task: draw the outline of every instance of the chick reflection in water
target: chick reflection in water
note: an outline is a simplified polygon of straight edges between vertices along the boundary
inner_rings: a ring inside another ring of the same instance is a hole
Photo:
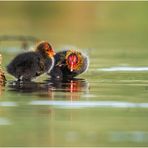
[[[62,95],[61,97],[60,95],[60,98],[63,97],[63,99],[74,100],[79,100],[81,95],[80,94],[79,92],[85,92],[85,93],[89,91],[89,83],[84,79],[72,78],[74,79],[69,79],[57,80],[57,81],[54,79],[50,79],[45,81],[50,85],[48,86],[51,86],[54,90],[56,92],[63,92]],[[55,94],[56,96],[56,93]]]
[[[9,86],[11,92],[12,91],[13,91],[25,93],[40,92],[44,92],[48,91],[48,86],[47,88],[46,84],[42,83],[34,82],[33,81],[27,82],[28,81],[21,83],[18,81],[12,81],[14,82],[10,82],[8,86]]]
[[[85,93],[89,91],[89,86],[88,82],[84,79],[78,79],[74,78],[76,79],[69,79],[65,80],[57,81],[54,79],[50,79],[46,80],[42,83],[36,82],[30,81],[32,82],[26,82],[20,83],[19,81],[15,81],[9,82],[8,86],[10,87],[9,91],[24,93],[35,93],[32,95],[36,95],[42,98],[47,97],[50,99],[63,98],[61,99],[79,100],[81,95],[80,94],[79,92],[83,92]],[[60,94],[60,97],[58,92],[63,92]]]

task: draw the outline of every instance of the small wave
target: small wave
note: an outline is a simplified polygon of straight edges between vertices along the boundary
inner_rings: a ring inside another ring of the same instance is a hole
[[[112,101],[57,101],[55,100],[56,101],[41,100],[43,101],[35,100],[30,102],[29,101],[28,105],[35,105],[48,106],[52,106],[58,108],[71,108],[69,109],[74,108],[79,108],[77,109],[82,108],[107,108],[105,107],[110,108],[146,108],[147,110],[148,106],[148,103],[140,103],[128,102]],[[18,104],[14,102],[0,102],[0,106],[5,107],[13,107],[18,106]]]
[[[126,141],[130,142],[134,142],[138,143],[147,142],[148,140],[148,132],[146,131],[112,131],[114,132],[109,132],[110,141],[115,142],[128,142]]]
[[[0,125],[11,125],[12,123],[9,119],[0,117]]]
[[[11,107],[16,106],[18,105],[14,102],[0,102],[0,106],[9,107],[13,106]]]
[[[103,107],[102,108],[106,107],[111,108],[148,108],[148,103],[140,103],[126,102],[110,101],[90,101],[92,102],[88,101],[33,101],[29,103],[31,104],[29,105],[43,105],[52,106],[60,108],[99,108]]]
[[[137,67],[123,66],[118,66],[116,67],[102,68],[97,69],[97,70],[102,71],[106,71],[110,72],[117,71],[126,71],[137,72],[142,71],[140,72],[144,71],[148,71],[148,67]]]

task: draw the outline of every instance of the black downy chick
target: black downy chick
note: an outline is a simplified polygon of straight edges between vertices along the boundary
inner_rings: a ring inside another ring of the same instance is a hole
[[[23,81],[31,81],[32,79],[37,77],[46,72],[48,72],[49,73],[52,68],[54,64],[54,59],[53,57],[55,53],[53,49],[49,43],[45,41],[42,41],[36,46],[35,51],[28,52],[22,53],[16,56],[10,63],[7,67],[7,69],[8,73],[12,75],[18,79],[18,80]]]
[[[89,60],[87,56],[81,52],[76,50],[64,50],[66,51],[61,51],[55,54],[54,59],[55,59],[55,63],[53,69],[49,72],[51,73],[47,73],[52,77],[50,78],[57,79],[65,79],[70,78],[70,79],[79,75],[80,74],[85,73],[83,72],[87,71],[89,64]]]

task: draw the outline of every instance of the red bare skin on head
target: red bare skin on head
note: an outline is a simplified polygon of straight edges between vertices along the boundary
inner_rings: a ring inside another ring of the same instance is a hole
[[[73,71],[75,66],[76,66],[78,62],[78,58],[76,54],[71,54],[70,56],[69,54],[68,61],[68,62],[70,66],[70,71],[72,72]]]

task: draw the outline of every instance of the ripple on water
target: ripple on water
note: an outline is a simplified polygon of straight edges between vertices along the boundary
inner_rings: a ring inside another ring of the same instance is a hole
[[[113,108],[148,108],[148,103],[139,103],[127,102],[111,101],[51,101],[43,100],[45,101],[41,100],[43,101],[32,101],[31,100],[30,105],[42,105],[53,106],[59,108],[71,109],[74,108],[106,108],[104,107]]]
[[[143,142],[147,142],[148,140],[148,132],[144,131],[113,131],[109,133],[110,141],[113,142],[128,142],[126,141],[130,142],[134,142],[138,143]]]
[[[0,102],[0,106],[9,107],[17,106],[17,103],[13,102],[6,102],[2,101],[4,102]]]
[[[12,123],[9,119],[0,117],[0,126],[3,125],[11,125]]]
[[[148,67],[137,67],[123,66],[117,66],[113,67],[103,68],[99,68],[96,70],[101,71],[111,72],[118,71],[126,71],[135,72],[139,72],[148,71]]]
[[[113,101],[62,101],[56,100],[52,101],[48,100],[36,100],[29,102],[28,105],[35,105],[48,106],[52,106],[58,108],[66,108],[64,109],[70,108],[68,109],[77,108],[106,108],[104,107],[111,108],[148,108],[148,103],[139,103],[129,102]],[[5,107],[13,107],[18,106],[20,105],[14,102],[0,102],[0,106]]]

